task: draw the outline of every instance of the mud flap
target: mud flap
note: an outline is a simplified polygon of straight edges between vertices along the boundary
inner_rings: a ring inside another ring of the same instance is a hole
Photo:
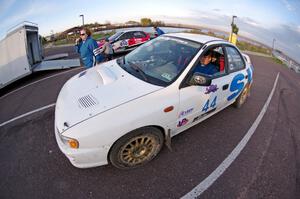
[[[171,135],[170,131],[172,130],[168,129],[167,136],[166,134],[165,144],[172,153],[171,142],[171,137],[170,133]]]

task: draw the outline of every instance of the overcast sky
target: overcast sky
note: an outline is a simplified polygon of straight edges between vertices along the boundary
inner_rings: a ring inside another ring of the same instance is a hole
[[[23,21],[30,21],[38,24],[41,35],[45,36],[50,34],[51,30],[55,32],[59,32],[82,23],[79,15],[84,14],[86,23],[98,22],[101,23],[108,21],[113,23],[118,22],[125,22],[129,20],[135,20],[139,21],[141,17],[149,17],[154,20],[161,20],[167,22],[197,25],[218,29],[229,32],[232,15],[237,15],[236,23],[240,29],[239,34],[271,46],[274,37],[276,40],[275,47],[300,63],[300,0],[213,0],[153,0],[149,1],[131,0],[91,0],[87,1],[71,0],[54,0],[50,1],[42,0],[0,0],[0,39],[4,38],[9,28]]]

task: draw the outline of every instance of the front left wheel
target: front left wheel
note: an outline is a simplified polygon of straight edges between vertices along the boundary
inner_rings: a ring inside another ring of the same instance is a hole
[[[145,164],[150,161],[158,154],[161,149],[163,145],[164,139],[163,133],[159,129],[152,127],[146,127],[139,129],[135,130],[125,135],[118,140],[112,147],[109,155],[109,159],[112,164],[116,167],[121,169],[134,168]]]

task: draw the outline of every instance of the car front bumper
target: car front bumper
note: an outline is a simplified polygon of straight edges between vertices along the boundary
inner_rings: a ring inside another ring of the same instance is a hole
[[[77,149],[73,149],[65,145],[61,139],[60,134],[57,128],[55,126],[55,135],[57,143],[60,149],[64,155],[68,158],[72,165],[78,168],[89,168],[103,165],[108,164],[107,158],[108,156],[109,148],[107,147],[94,148],[82,149],[80,147]]]

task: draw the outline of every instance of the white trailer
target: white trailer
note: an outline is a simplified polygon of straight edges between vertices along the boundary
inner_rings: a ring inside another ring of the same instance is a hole
[[[13,82],[21,78],[30,74],[35,71],[54,69],[60,69],[72,67],[80,66],[79,59],[47,61],[43,61],[42,52],[42,46],[39,37],[37,24],[29,22],[24,22],[11,29],[7,34],[5,38],[0,41],[0,89]]]

